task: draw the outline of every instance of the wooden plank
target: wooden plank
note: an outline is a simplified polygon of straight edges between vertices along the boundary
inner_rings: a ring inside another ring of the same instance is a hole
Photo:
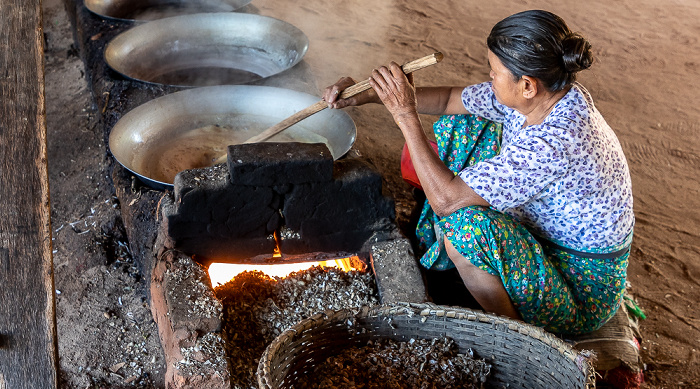
[[[57,345],[51,244],[45,122],[43,36],[41,6],[41,0],[0,0],[0,389],[31,388],[57,388]]]

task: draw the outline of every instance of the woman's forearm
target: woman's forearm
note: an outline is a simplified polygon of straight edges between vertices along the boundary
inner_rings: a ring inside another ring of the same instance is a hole
[[[446,216],[464,207],[471,205],[481,205],[488,206],[489,204],[450,170],[440,159],[429,144],[428,139],[422,129],[419,117],[414,114],[406,114],[395,119],[405,138],[416,173],[427,198],[436,214],[440,216]]]
[[[467,113],[461,101],[461,93],[464,87],[417,87],[416,91],[417,109],[419,113],[433,115],[458,114],[463,114]]]
[[[461,103],[461,88],[421,88],[420,92],[416,91],[397,63],[392,62],[390,68],[382,67],[373,71],[370,84],[393,117],[402,132],[408,146],[418,178],[435,213],[444,216],[468,205],[489,205],[486,201],[475,193],[467,184],[460,179],[440,160],[431,147],[420,122],[419,112],[438,114],[454,114],[467,112]],[[422,99],[424,103],[418,103]]]

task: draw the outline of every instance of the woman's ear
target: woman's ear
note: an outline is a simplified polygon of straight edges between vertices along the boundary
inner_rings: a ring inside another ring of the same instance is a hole
[[[538,90],[538,82],[535,78],[528,76],[523,75],[519,81],[521,89],[522,95],[525,99],[530,99],[534,98],[537,94]]]

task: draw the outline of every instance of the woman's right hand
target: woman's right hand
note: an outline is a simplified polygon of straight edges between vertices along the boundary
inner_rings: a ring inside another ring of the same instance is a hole
[[[340,94],[348,87],[353,85],[357,82],[349,77],[342,77],[334,84],[326,88],[323,94],[323,100],[327,102],[329,108],[338,109],[350,106],[357,106],[369,103],[382,103],[372,88],[345,99],[340,98]]]

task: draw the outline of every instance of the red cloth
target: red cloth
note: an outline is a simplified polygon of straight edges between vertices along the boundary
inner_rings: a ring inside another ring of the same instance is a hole
[[[601,375],[597,380],[597,385],[618,389],[639,389],[644,381],[644,376],[641,370],[636,372],[622,366],[621,366],[614,369],[602,372],[597,372]]]
[[[615,389],[639,389],[644,381],[644,375],[642,370],[636,371],[624,366],[620,366],[614,369],[606,371],[599,371],[597,382],[598,386],[603,386]],[[634,343],[638,351],[640,347],[637,339],[633,338]]]
[[[416,172],[411,159],[407,144],[404,145],[401,155],[401,174],[403,179],[409,184],[417,188],[422,189],[422,187],[417,176]],[[437,155],[438,152],[438,146],[436,142],[430,141],[431,146],[435,151]]]

